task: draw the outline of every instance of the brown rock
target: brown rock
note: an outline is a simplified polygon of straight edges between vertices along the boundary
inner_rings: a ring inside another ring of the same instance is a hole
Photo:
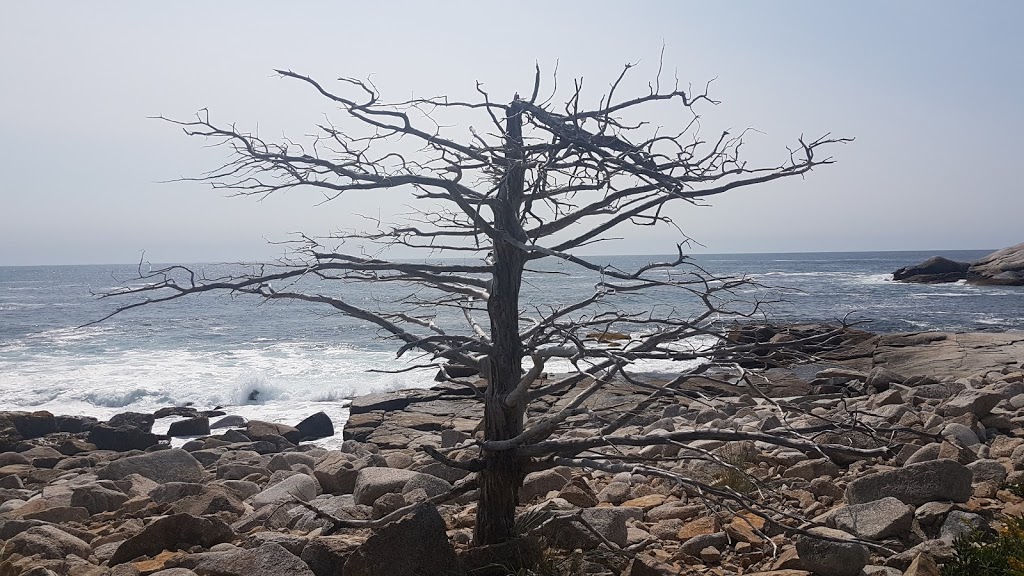
[[[711,516],[707,516],[689,522],[682,527],[677,534],[677,539],[681,541],[685,541],[696,536],[707,535],[720,531],[720,525],[717,518]]]

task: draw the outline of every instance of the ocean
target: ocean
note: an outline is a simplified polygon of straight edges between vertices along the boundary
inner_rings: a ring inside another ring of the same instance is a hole
[[[201,409],[224,406],[227,411],[248,417],[293,424],[316,411],[325,410],[338,425],[347,418],[346,398],[368,393],[432,385],[434,370],[393,373],[373,372],[406,367],[423,359],[395,359],[396,342],[382,339],[375,327],[308,304],[270,303],[224,294],[209,294],[136,309],[84,328],[78,326],[100,319],[126,300],[102,300],[93,296],[133,278],[136,265],[0,267],[0,410],[48,410],[55,413],[89,415],[103,419],[122,411],[150,411],[163,406],[192,404]],[[875,331],[1024,331],[1024,288],[971,286],[963,284],[917,285],[891,282],[891,271],[938,254],[957,260],[975,260],[991,251],[951,251],[700,255],[695,261],[718,275],[746,276],[765,286],[735,295],[741,301],[764,298],[768,320],[780,322],[820,322],[844,318],[867,321],[862,327]],[[567,265],[526,273],[523,305],[568,303],[591,295],[597,275]],[[342,289],[340,295],[365,306],[410,295],[412,289],[394,284],[363,286]],[[694,303],[674,292],[625,297],[622,308],[646,310],[661,307],[695,311]],[[596,259],[624,269],[662,257],[616,256]],[[442,309],[436,320],[441,325],[464,322],[451,311]],[[644,372],[672,370],[674,365],[650,363],[633,368]],[[227,265],[199,265],[212,276]],[[337,287],[310,286],[321,291]]]

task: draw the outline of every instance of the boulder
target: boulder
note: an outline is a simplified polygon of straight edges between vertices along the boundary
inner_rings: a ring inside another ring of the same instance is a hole
[[[252,549],[238,548],[220,551],[214,551],[190,555],[181,561],[180,566],[191,569],[198,574],[224,576],[315,576],[306,563],[279,544],[271,542]]]
[[[907,504],[918,505],[933,501],[943,501],[966,502],[972,494],[972,474],[969,469],[953,460],[947,459],[939,459],[910,465],[901,468],[860,477],[850,482],[846,491],[847,504],[861,504],[878,500],[891,496]]]
[[[809,531],[814,535],[797,535],[796,540],[796,549],[802,567],[821,575],[838,576],[858,576],[869,560],[869,551],[867,547],[855,541],[851,535],[843,531],[825,528],[814,528]],[[825,539],[814,536],[823,536],[831,539]]]
[[[201,482],[206,478],[206,473],[203,467],[190,453],[180,449],[169,449],[120,459],[111,462],[97,473],[100,479],[120,480],[131,474],[138,474],[159,483],[178,482]]]
[[[241,516],[247,510],[239,495],[228,487],[214,484],[201,485],[201,490],[197,493],[188,495],[173,502],[171,512],[177,514],[183,513],[198,516],[226,513],[234,517]]]
[[[839,476],[839,467],[831,461],[824,458],[799,462],[792,466],[783,473],[783,477],[788,478],[801,478],[809,481],[824,476],[830,476],[834,478]]]
[[[152,557],[165,550],[186,549],[196,545],[207,548],[219,543],[228,542],[234,538],[234,534],[229,526],[216,517],[201,518],[185,514],[173,514],[159,519],[148,525],[140,532],[121,543],[108,562],[111,567],[144,555]]]
[[[893,272],[893,280],[901,282],[918,283],[940,283],[953,282],[967,278],[971,263],[958,262],[939,256],[935,256],[919,264],[901,268]]]
[[[359,544],[348,537],[342,536],[320,536],[311,538],[301,552],[300,558],[312,571],[317,576],[334,576],[342,574],[342,570],[345,563]]]
[[[969,267],[966,275],[967,281],[972,284],[991,285],[1001,285],[1024,286],[1024,242],[995,252],[982,258]]]
[[[88,441],[99,449],[104,450],[111,450],[121,452],[133,450],[144,450],[152,446],[157,445],[159,441],[158,437],[150,432],[133,427],[116,427],[101,423],[94,426],[89,430]]]
[[[403,487],[401,491],[402,494],[408,494],[414,490],[421,489],[425,492],[428,497],[432,497],[442,494],[451,490],[452,485],[444,479],[426,474],[417,474],[408,480]]]
[[[247,419],[241,416],[233,415],[228,415],[218,420],[211,424],[211,429],[226,428],[241,428],[246,426],[248,421]]]
[[[110,511],[116,510],[129,499],[129,496],[120,491],[111,489],[98,484],[90,484],[74,489],[71,498],[71,506],[85,508],[90,515]]]
[[[134,428],[143,432],[152,432],[152,427],[155,421],[155,417],[151,414],[132,412],[126,412],[115,415],[108,420],[106,424],[111,427],[116,428]]]
[[[404,518],[379,529],[354,551],[345,563],[343,573],[347,576],[378,576],[384,574],[391,576],[415,576],[423,574],[460,574],[461,570],[457,558],[447,537],[445,523],[433,505],[424,503],[417,506]]]
[[[642,516],[642,510],[635,508],[615,507],[583,508],[579,516],[606,539],[621,547],[627,545],[627,530],[626,521],[638,511]],[[585,549],[592,549],[601,545],[602,541],[591,532],[585,525],[570,517],[556,519],[546,524],[540,533],[555,546],[566,550]]]
[[[549,469],[531,473],[526,476],[519,491],[519,501],[525,504],[530,502],[535,498],[539,496],[545,496],[548,492],[557,491],[564,487],[570,480],[556,470]]]
[[[831,521],[837,529],[847,532],[864,539],[873,540],[880,540],[892,536],[900,536],[909,532],[912,526],[914,517],[914,508],[893,497],[886,497],[875,501],[859,504],[854,504],[838,510],[831,516]]]
[[[371,506],[382,494],[395,492],[400,494],[406,483],[420,473],[411,470],[376,467],[368,467],[360,470],[356,478],[353,492],[355,503]]]
[[[9,539],[4,547],[7,554],[15,553],[27,556],[39,554],[44,558],[55,559],[63,559],[68,555],[73,555],[87,560],[91,552],[90,545],[83,540],[53,526],[46,525],[32,527],[15,535]]]
[[[173,437],[196,436],[209,435],[211,430],[209,423],[209,418],[205,416],[198,416],[174,422],[170,424],[167,435]]]
[[[301,435],[298,429],[289,425],[273,423],[255,420],[251,420],[247,422],[245,433],[250,439],[255,440],[273,439],[273,437],[282,437],[292,444],[298,444],[301,439]]]
[[[317,496],[318,486],[315,479],[305,474],[297,473],[269,486],[251,499],[252,507],[257,509],[270,504],[296,500],[307,502]]]
[[[322,411],[314,414],[304,419],[295,426],[299,433],[301,440],[308,440],[331,437],[335,435],[335,431],[333,423],[328,415]]]
[[[10,419],[17,431],[23,439],[28,439],[39,438],[49,434],[58,432],[58,427],[53,414],[47,411],[28,412],[14,412],[8,413]]]
[[[958,537],[965,536],[977,531],[983,531],[989,526],[983,517],[977,514],[958,510],[952,510],[946,517],[940,530],[940,539],[951,542],[955,541]]]
[[[980,419],[989,414],[1003,398],[1002,394],[994,390],[983,390],[965,390],[948,399],[939,409],[942,415],[948,417],[954,417],[966,414],[972,414]]]

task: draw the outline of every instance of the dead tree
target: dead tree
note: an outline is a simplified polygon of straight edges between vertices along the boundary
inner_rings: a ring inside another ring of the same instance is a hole
[[[387,336],[401,341],[398,356],[414,350],[435,362],[478,368],[486,383],[480,396],[485,406],[478,460],[456,464],[476,471],[479,490],[475,543],[499,543],[513,536],[518,490],[528,470],[563,464],[613,470],[635,469],[597,457],[601,448],[682,442],[701,438],[748,439],[807,449],[815,444],[797,436],[716,431],[650,436],[615,434],[624,421],[608,421],[597,436],[584,440],[561,439],[554,433],[572,417],[587,413],[586,400],[615,378],[630,378],[623,368],[641,359],[692,360],[710,356],[709,351],[678,346],[690,337],[721,335],[721,317],[758,313],[757,301],[744,308],[735,307],[734,291],[748,282],[743,278],[718,278],[702,269],[685,254],[686,240],[681,231],[674,258],[625,271],[580,255],[581,250],[632,226],[674,226],[669,211],[676,205],[696,204],[731,190],[803,175],[832,161],[823,149],[846,140],[827,135],[810,140],[800,138],[778,164],[751,166],[740,155],[744,134],[721,133],[705,141],[699,133],[698,108],[718,104],[703,90],[661,85],[660,78],[637,94],[621,98],[628,65],[599,100],[588,106],[581,79],[557,106],[543,96],[540,69],[528,97],[515,96],[506,103],[494,102],[479,84],[474,102],[422,97],[388,104],[370,82],[341,78],[338,91],[288,69],[277,74],[309,86],[336,108],[336,117],[322,123],[308,140],[271,142],[256,134],[212,121],[204,109],[191,121],[170,120],[187,133],[226,148],[231,156],[221,168],[195,178],[239,195],[260,197],[298,187],[318,189],[328,201],[365,191],[407,192],[416,212],[397,224],[375,223],[371,230],[341,232],[326,240],[303,236],[285,259],[234,275],[210,279],[180,265],[140,274],[147,282],[106,295],[134,299],[114,312],[216,290],[268,300],[295,300],[319,304],[375,325]],[[543,260],[562,261],[600,275],[592,295],[580,301],[521,302],[523,271]],[[304,278],[347,283],[398,283],[422,288],[392,306],[360,307],[335,294],[300,289]],[[653,289],[673,291],[700,304],[700,313],[631,311],[615,307],[616,297]],[[553,413],[527,420],[527,409],[539,396],[569,390],[573,398]],[[416,251],[433,258],[459,256],[477,260],[392,260],[366,252],[366,245]],[[463,326],[436,326],[430,308],[457,308],[466,322]],[[548,363],[557,358],[573,366],[573,372],[553,380],[540,379]],[[651,123],[662,110],[687,113],[681,126],[655,127]],[[613,348],[588,333],[633,335]],[[446,114],[459,114],[461,126],[445,128],[437,118]]]

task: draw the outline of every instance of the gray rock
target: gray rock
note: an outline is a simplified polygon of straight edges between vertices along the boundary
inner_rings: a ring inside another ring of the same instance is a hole
[[[355,481],[353,493],[356,504],[372,505],[375,500],[386,493],[395,492],[400,493],[407,482],[420,473],[409,470],[374,467],[362,468],[358,473]]]
[[[244,417],[235,415],[228,415],[218,420],[211,424],[211,429],[226,428],[238,428],[245,427],[248,421]]]
[[[311,538],[301,552],[300,557],[308,566],[316,576],[334,576],[342,574],[342,569],[345,563],[358,546],[350,538],[334,536],[323,536]]]
[[[783,473],[783,477],[792,478],[801,478],[806,480],[810,480],[824,476],[830,476],[834,478],[839,475],[839,467],[831,461],[822,457],[821,459],[807,460],[797,463],[789,468]]]
[[[426,474],[419,474],[409,479],[404,486],[401,491],[403,495],[418,489],[423,489],[428,497],[432,497],[449,491],[453,487],[450,483],[440,478]]]
[[[97,484],[90,484],[82,487],[75,488],[72,494],[71,501],[71,506],[76,507],[82,507],[89,511],[89,515],[115,510],[128,500],[129,496],[119,491],[110,489]]]
[[[153,502],[160,504],[174,502],[189,496],[193,496],[202,492],[203,488],[203,484],[188,482],[170,482],[159,485],[148,493]]]
[[[995,252],[984,257],[971,265],[967,272],[967,281],[974,284],[997,285],[1011,285],[1020,286],[1024,285],[1024,242]]]
[[[981,516],[977,514],[957,510],[953,510],[947,516],[940,530],[940,539],[952,542],[957,538],[962,536],[966,536],[976,531],[982,531],[988,528],[988,522]]]
[[[310,416],[301,421],[294,427],[300,432],[300,438],[304,440],[330,437],[335,435],[335,430],[331,418],[321,411]]]
[[[604,502],[608,502],[617,505],[631,498],[631,492],[629,484],[625,482],[615,482],[613,481],[604,487],[597,495],[599,501]]]
[[[108,420],[106,424],[115,428],[134,428],[147,433],[152,431],[152,427],[155,421],[155,416],[151,414],[132,412],[124,412],[113,416]]]
[[[73,555],[87,560],[91,552],[90,544],[54,526],[44,525],[32,527],[15,535],[7,541],[5,547],[8,554],[15,553],[27,556],[39,554],[44,558],[53,559],[63,559],[68,555]]]
[[[934,256],[919,264],[901,268],[893,272],[893,280],[900,282],[917,283],[923,283],[927,284],[953,282],[967,278],[968,271],[971,266],[971,263],[958,262],[939,256]]]
[[[581,509],[580,514],[581,518],[591,525],[597,532],[610,541],[620,546],[625,546],[627,542],[627,532],[626,521],[639,509],[633,508],[609,507]],[[583,524],[571,518],[555,519],[543,528],[542,533],[554,546],[569,550],[580,549],[592,549],[601,545],[602,541],[597,537]]]
[[[208,417],[204,416],[189,418],[171,423],[168,430],[167,435],[173,437],[194,436],[209,435],[211,431]]]
[[[259,485],[253,482],[242,480],[224,480],[219,482],[219,483],[233,492],[241,499],[246,499],[258,493],[262,490]]]
[[[214,551],[190,555],[180,562],[180,566],[191,569],[197,573],[221,576],[316,576],[305,563],[279,544],[271,542],[254,549],[237,548],[232,550]]]
[[[300,501],[307,502],[318,495],[318,485],[313,478],[304,474],[296,474],[286,478],[275,484],[269,486],[252,498],[251,503],[253,508],[257,509],[267,505],[287,501]]]
[[[110,566],[123,563],[143,555],[154,556],[165,550],[184,549],[197,545],[207,548],[219,543],[228,542],[234,538],[234,534],[229,526],[216,517],[199,518],[186,514],[176,514],[161,518],[148,525],[140,532],[121,543],[109,561]]]
[[[940,408],[941,415],[948,417],[954,417],[969,413],[981,418],[990,413],[1003,398],[1002,394],[993,390],[981,389],[983,390],[965,390],[947,400]]]
[[[907,504],[918,505],[933,501],[943,501],[966,502],[972,494],[972,473],[968,468],[952,460],[940,459],[907,466],[894,470],[868,475],[855,479],[847,486],[846,499],[849,504],[861,504],[878,500],[890,496],[898,499]]]
[[[954,439],[959,445],[969,447],[979,445],[981,441],[976,433],[969,427],[956,422],[953,422],[946,425],[942,430],[942,436]]]
[[[1006,478],[1008,473],[1005,467],[996,460],[988,459],[981,459],[967,465],[967,468],[971,470],[973,474],[973,483],[977,483],[989,481],[1000,485]]]
[[[853,540],[851,535],[843,531],[824,528],[814,528],[810,531],[816,535],[829,537],[837,540],[829,540],[801,534],[796,537],[796,549],[800,559],[802,567],[818,574],[834,576],[858,576],[867,564],[870,555],[867,547]]]
[[[728,535],[724,532],[717,532],[709,534],[704,534],[692,537],[683,542],[680,547],[680,552],[694,557],[698,557],[701,550],[709,546],[719,548],[721,548],[728,545],[730,540]]]
[[[905,378],[901,375],[883,366],[875,366],[869,373],[866,380],[866,385],[881,392],[888,390],[892,384],[899,384],[903,382]]]
[[[120,459],[109,463],[96,474],[102,479],[120,480],[131,474],[139,474],[158,483],[177,482],[202,482],[206,476],[206,472],[200,463],[190,453],[180,449],[169,449]]]
[[[567,478],[555,470],[545,470],[528,474],[524,479],[523,484],[519,491],[519,499],[521,503],[525,504],[530,502],[539,496],[545,496],[548,492],[557,491],[564,487],[568,482]]]
[[[880,540],[892,536],[901,536],[909,532],[912,526],[914,517],[914,508],[893,497],[886,497],[879,500],[862,504],[855,504],[836,510],[830,518],[836,528],[868,540]]]
[[[351,554],[345,563],[343,572],[345,576],[377,576],[386,574],[390,576],[415,576],[425,574],[456,574],[460,572],[457,558],[447,537],[445,523],[433,505],[423,503],[415,507],[409,515],[378,530]]]

